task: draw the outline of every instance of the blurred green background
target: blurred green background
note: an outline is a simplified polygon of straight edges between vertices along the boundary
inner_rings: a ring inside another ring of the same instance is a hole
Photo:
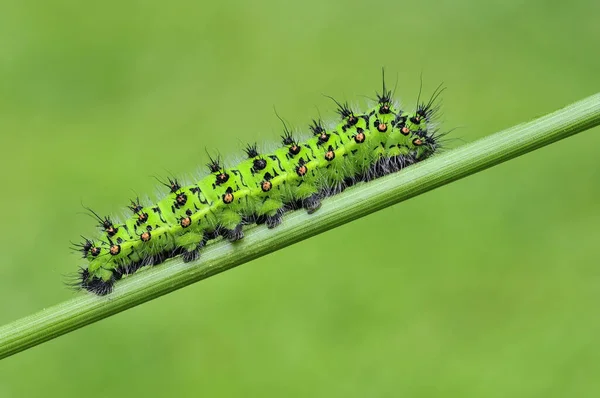
[[[332,105],[321,93],[362,105],[380,86],[380,68],[385,65],[391,85],[398,76],[397,94],[404,104],[414,104],[422,72],[427,95],[442,81],[449,88],[443,95],[443,127],[455,129],[453,147],[554,110],[600,90],[600,3],[596,1],[484,1],[380,2],[354,1],[252,2],[132,1],[0,0],[0,151],[2,227],[0,231],[0,320],[3,324],[75,296],[62,285],[63,275],[75,270],[81,261],[69,251],[69,241],[94,231],[92,220],[82,214],[82,202],[105,214],[120,214],[129,197],[158,191],[152,175],[193,173],[207,161],[204,147],[237,154],[247,141],[276,141],[281,129],[272,106],[295,127],[303,130],[318,109],[327,120],[334,117]],[[595,397],[600,395],[599,245],[600,131],[595,129],[385,210],[11,357],[0,362],[0,397],[263,396],[312,396]]]

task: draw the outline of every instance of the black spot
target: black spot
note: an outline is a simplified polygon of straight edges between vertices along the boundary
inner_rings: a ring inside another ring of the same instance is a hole
[[[267,167],[267,161],[264,159],[255,159],[253,162],[253,164],[252,171],[255,172],[261,171]]]
[[[175,204],[177,208],[178,207],[185,205],[187,201],[187,195],[183,194],[185,193],[181,193],[176,196]]]
[[[138,213],[138,218],[136,222],[137,225],[139,226],[144,223],[147,222],[148,218],[149,217],[147,213]]]
[[[112,223],[106,223],[104,227],[107,234],[107,236],[112,237],[118,232],[118,228],[113,225]]]
[[[388,114],[391,112],[390,105],[389,103],[385,103],[380,105],[379,112],[381,114]]]
[[[216,178],[215,184],[218,186],[223,184],[227,182],[229,179],[229,175],[226,173],[224,172],[217,175]]]
[[[301,150],[301,147],[295,142],[291,144],[291,145],[289,148],[289,153],[291,156],[295,156],[299,154]]]
[[[320,134],[318,138],[318,144],[321,145],[325,144],[329,140],[330,136],[331,135],[324,132]]]
[[[356,125],[358,122],[358,118],[353,114],[349,116],[348,115],[347,122],[347,126],[351,127],[352,126]]]

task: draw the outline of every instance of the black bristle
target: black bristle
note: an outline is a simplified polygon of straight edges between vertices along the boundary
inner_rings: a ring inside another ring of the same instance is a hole
[[[138,214],[143,208],[144,207],[140,205],[139,198],[134,199],[136,200],[130,200],[131,203],[132,204],[127,207],[135,214]]]
[[[212,174],[213,173],[219,172],[223,169],[223,165],[221,163],[221,161],[220,156],[217,156],[214,160],[209,154],[209,163],[206,164]]]
[[[385,73],[382,67],[382,90],[381,94],[376,93],[377,99],[380,106],[379,113],[386,114],[390,112],[390,108],[392,99],[392,91],[386,89],[385,78]]]
[[[314,135],[319,135],[324,132],[325,132],[325,128],[323,127],[322,122],[321,120],[316,121],[318,120],[313,119],[311,125],[309,125],[309,129],[311,130]]]
[[[283,135],[281,135],[283,145],[288,145],[297,144],[290,131],[285,131]]]
[[[257,145],[256,143],[251,145],[249,143],[247,146],[244,150],[250,160],[260,155],[257,149]]]

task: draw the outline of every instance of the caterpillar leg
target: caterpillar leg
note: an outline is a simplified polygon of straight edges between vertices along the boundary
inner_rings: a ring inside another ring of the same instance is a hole
[[[184,262],[188,262],[198,258],[199,256],[199,249],[204,246],[204,236],[202,231],[190,231],[175,237],[175,249],[172,256],[178,255],[182,255]]]
[[[271,215],[267,215],[265,219],[265,222],[268,228],[271,229],[276,227],[281,224],[283,216],[285,212],[285,207],[282,207],[278,209]]]
[[[240,222],[232,229],[222,227],[220,231],[220,235],[224,237],[230,241],[230,242],[234,242],[240,240],[244,237],[243,227],[244,223]]]
[[[381,177],[392,172],[393,171],[389,169],[391,165],[388,159],[381,157],[375,161],[373,165],[366,171],[362,177],[362,181],[367,182]]]
[[[80,271],[80,275],[81,281],[80,286],[81,288],[101,296],[108,294],[112,291],[115,280],[111,271],[106,270],[102,270],[96,275],[91,275],[87,269],[83,269]]]
[[[190,250],[183,252],[183,262],[190,262],[195,260],[199,258],[201,249],[211,240],[216,239],[220,234],[215,230],[209,232],[205,230],[200,241]]]
[[[201,239],[196,245],[193,249],[185,251],[183,254],[182,258],[185,263],[190,262],[196,260],[200,257],[200,250],[205,246],[209,239],[209,234],[205,233],[204,233]]]
[[[266,217],[265,215],[261,215],[254,213],[256,214],[247,215],[242,218],[243,222],[247,225],[256,224],[258,225],[263,224],[266,222]]]
[[[220,224],[218,228],[218,235],[222,236],[232,242],[242,239],[244,236],[243,227],[246,223],[241,215],[234,211],[226,210],[221,213]]]
[[[314,194],[302,200],[302,207],[306,209],[308,214],[311,214],[318,210],[321,206],[321,200],[318,194]]]

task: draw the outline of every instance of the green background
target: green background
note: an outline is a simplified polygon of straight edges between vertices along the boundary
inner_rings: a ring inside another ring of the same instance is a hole
[[[81,202],[104,214],[121,214],[130,196],[158,192],[153,175],[194,175],[207,160],[204,148],[237,155],[247,141],[275,142],[281,130],[273,106],[296,128],[304,130],[318,109],[326,120],[334,119],[332,104],[322,93],[362,105],[380,86],[380,68],[384,65],[400,99],[409,108],[416,100],[421,72],[426,95],[444,81],[442,125],[454,129],[452,147],[544,114],[600,90],[599,1],[481,1],[394,2],[343,1],[253,2],[132,1],[0,0],[0,165],[2,224],[0,231],[0,324],[8,322],[75,296],[61,282],[82,263],[69,249],[69,241],[94,231],[92,219],[82,214]],[[600,131],[595,129],[359,220],[16,355],[0,362],[0,397],[263,396],[310,396],[597,397],[600,393],[600,272],[599,261]]]

